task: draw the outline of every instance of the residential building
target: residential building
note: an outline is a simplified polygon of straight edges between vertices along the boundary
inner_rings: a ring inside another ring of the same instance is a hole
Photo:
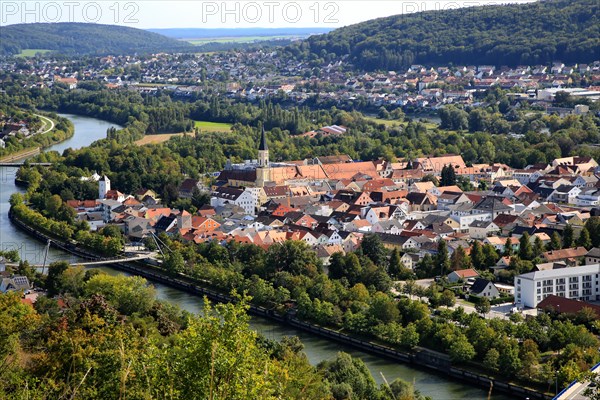
[[[539,303],[550,295],[585,301],[596,301],[600,300],[600,264],[593,264],[581,266],[545,270],[530,272],[525,274],[519,275],[514,278],[515,294],[515,303],[520,307],[536,308]]]

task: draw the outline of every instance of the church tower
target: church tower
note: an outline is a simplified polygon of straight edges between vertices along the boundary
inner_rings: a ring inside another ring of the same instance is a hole
[[[267,144],[266,135],[263,126],[258,150],[258,166],[256,169],[256,187],[264,187],[265,183],[271,180],[271,170],[269,160],[269,152]]]
[[[104,199],[107,193],[107,192],[111,190],[111,186],[109,178],[105,175],[103,177],[99,179],[98,184],[99,182],[99,199]]]
[[[266,139],[266,135],[263,127],[262,129],[259,147],[258,150],[258,166],[261,167],[268,167],[269,165],[269,152]]]

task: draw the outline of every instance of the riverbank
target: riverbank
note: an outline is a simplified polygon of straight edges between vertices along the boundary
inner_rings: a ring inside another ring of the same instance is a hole
[[[0,157],[0,163],[12,162],[26,158],[32,157],[38,155],[41,151],[40,146],[35,148],[26,148],[2,157]]]
[[[424,368],[488,389],[494,389],[512,396],[527,397],[531,399],[551,399],[552,396],[538,392],[534,390],[490,377],[470,370],[451,366],[448,355],[418,347],[411,352],[405,352],[360,338],[344,334],[337,331],[305,322],[295,317],[295,313],[291,310],[283,314],[279,313],[274,309],[269,309],[254,305],[249,305],[249,313],[276,321],[349,346],[399,362],[412,364]],[[159,282],[197,296],[205,296],[211,300],[218,302],[234,302],[239,300],[207,286],[200,286],[199,282],[183,275],[171,276],[161,269],[146,263],[137,262],[125,264],[119,262],[111,266],[136,275],[142,276],[151,281]],[[53,246],[80,257],[95,260],[103,258],[72,243],[68,243],[49,237],[20,221],[9,209],[9,217],[12,223],[32,237],[45,243],[50,239]]]
[[[66,118],[62,121],[55,122],[54,120],[47,116],[36,114],[34,114],[46,121],[46,126],[50,125],[45,131],[35,134],[28,138],[22,140],[22,143],[26,143],[27,147],[5,155],[0,158],[0,163],[12,162],[35,156],[41,153],[42,150],[56,145],[66,141],[74,136],[74,126],[72,122]],[[58,129],[56,125],[61,125],[65,130]],[[63,119],[62,117],[58,116],[58,119]],[[31,145],[36,145],[35,147]]]

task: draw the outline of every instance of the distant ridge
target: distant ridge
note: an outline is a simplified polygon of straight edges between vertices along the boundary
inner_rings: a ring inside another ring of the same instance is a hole
[[[33,23],[29,24],[17,24],[0,27],[0,55],[18,54],[25,49],[45,49],[68,55],[74,54],[78,55],[89,54],[99,55],[110,54],[122,54],[194,51],[194,46],[156,33],[134,28],[121,26],[86,23]]]
[[[256,36],[306,36],[314,34],[322,34],[327,33],[333,30],[332,28],[216,28],[212,29],[208,28],[166,28],[162,29],[148,29],[148,31],[160,34],[171,38],[182,39],[187,39],[227,37]]]
[[[380,18],[337,29],[325,35],[313,36],[301,42],[293,43],[286,48],[297,59],[308,60],[316,58],[328,60],[345,55],[358,67],[368,70],[391,70],[402,69],[414,64],[439,65],[479,65],[483,64],[515,66],[521,64],[547,64],[553,61],[588,63],[600,59],[600,2],[596,0],[546,0],[531,3],[472,7],[451,10],[431,11]]]

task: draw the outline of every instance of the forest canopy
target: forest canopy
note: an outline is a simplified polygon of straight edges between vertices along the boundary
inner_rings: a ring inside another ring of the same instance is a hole
[[[515,5],[487,6],[446,10],[427,11],[408,15],[399,15],[372,20],[338,29],[328,34],[315,36],[287,47],[287,51],[301,59],[326,59],[347,55],[356,66],[369,70],[392,70],[405,68],[413,64],[443,65],[452,64],[531,65],[560,61],[567,63],[590,62],[598,59],[598,50],[600,43],[599,3],[595,0],[551,0]]]
[[[41,49],[59,51],[63,54],[119,54],[150,53],[168,51],[193,51],[195,46],[159,34],[129,27],[84,23],[32,23],[30,24],[18,24],[0,27],[0,55],[18,54],[25,49]]]

